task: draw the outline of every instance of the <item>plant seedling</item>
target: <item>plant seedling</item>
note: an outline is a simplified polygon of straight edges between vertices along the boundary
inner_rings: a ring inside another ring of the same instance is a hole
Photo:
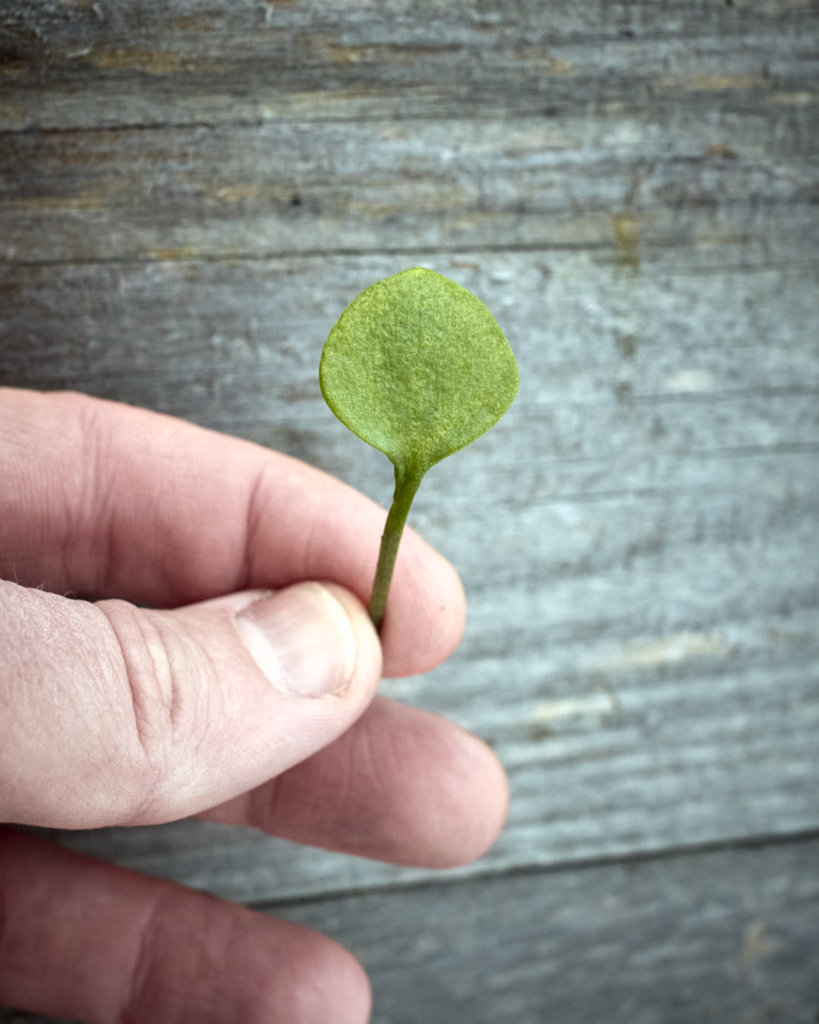
[[[352,301],[331,330],[322,353],[319,370],[320,388],[332,412],[356,435],[391,458],[395,472],[395,492],[382,537],[369,611],[377,630],[381,625],[401,536],[412,501],[425,473],[432,465],[475,440],[497,422],[510,406],[518,390],[518,369],[510,347],[494,317],[477,297],[451,280],[426,268],[413,268],[374,283]]]

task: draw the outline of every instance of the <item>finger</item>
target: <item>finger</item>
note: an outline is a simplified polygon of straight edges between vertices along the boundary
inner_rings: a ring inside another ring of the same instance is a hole
[[[91,604],[0,581],[0,742],[0,821],[75,828],[114,824],[156,823],[194,813],[255,786],[314,753],[344,732],[370,703],[380,677],[380,646],[367,614],[354,597],[336,586],[305,582],[275,593],[248,592],[169,611],[141,609],[118,600]]]
[[[385,511],[349,487],[295,459],[158,414],[75,394],[48,394],[0,389],[0,535],[0,576],[53,591],[112,596],[163,607],[195,602],[223,593],[257,587],[281,587],[302,579],[334,580],[368,603]],[[402,542],[382,636],[386,674],[405,675],[428,670],[450,654],[460,638],[464,621],[463,591],[453,568],[409,529]]]
[[[390,862],[432,868],[454,867],[478,858],[495,841],[507,817],[508,789],[502,766],[488,747],[444,718],[378,697],[360,719],[339,740],[277,778],[201,815],[211,820],[254,827],[290,840]]]
[[[310,931],[165,882],[94,861],[8,830],[0,830],[0,1002],[21,1009],[101,1024],[177,1024],[181,1021],[216,1024],[228,1021],[257,1024],[362,1024],[369,1019],[370,996],[367,979],[357,962],[337,944]]]

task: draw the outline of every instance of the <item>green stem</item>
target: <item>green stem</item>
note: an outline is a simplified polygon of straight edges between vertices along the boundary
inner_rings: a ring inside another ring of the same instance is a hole
[[[370,616],[377,630],[380,630],[386,607],[388,593],[401,537],[410,507],[424,474],[420,472],[403,474],[395,467],[395,488],[392,505],[387,517],[381,543],[370,603]]]

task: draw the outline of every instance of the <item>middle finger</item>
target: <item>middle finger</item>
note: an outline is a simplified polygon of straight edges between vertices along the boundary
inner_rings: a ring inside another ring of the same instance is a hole
[[[288,840],[392,863],[431,868],[453,867],[476,859],[494,842],[505,820],[508,807],[508,789],[503,769],[489,747],[444,718],[379,696],[345,734],[328,747],[274,779],[199,816],[209,820],[251,826]]]

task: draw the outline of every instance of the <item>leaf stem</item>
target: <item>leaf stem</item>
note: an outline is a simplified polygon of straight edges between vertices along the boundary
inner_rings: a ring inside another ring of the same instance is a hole
[[[370,616],[376,629],[380,630],[386,607],[387,599],[400,541],[409,510],[424,474],[423,471],[403,473],[396,466],[395,471],[395,488],[392,505],[388,514],[383,532],[370,603]]]

